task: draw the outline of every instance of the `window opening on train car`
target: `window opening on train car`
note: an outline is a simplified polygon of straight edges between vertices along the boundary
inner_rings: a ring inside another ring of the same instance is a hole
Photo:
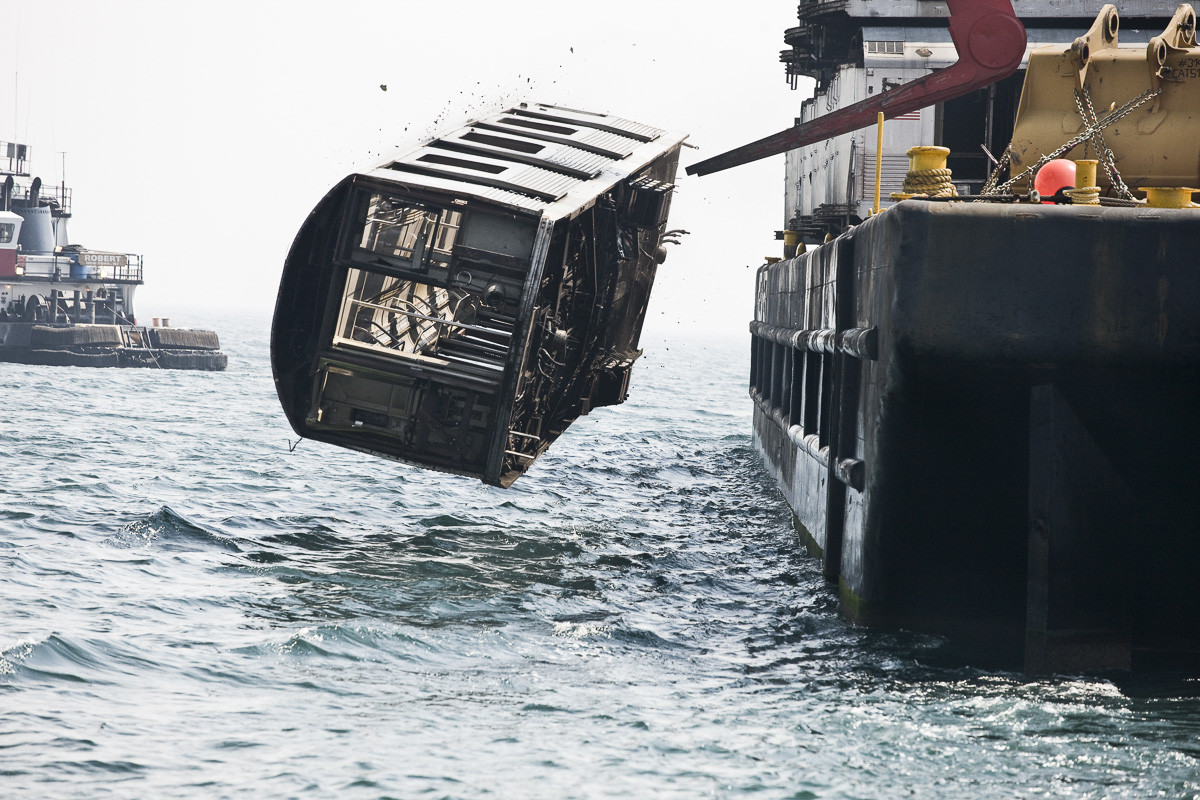
[[[462,224],[462,212],[448,209],[440,209],[378,193],[370,195],[367,205],[358,248],[383,258],[386,263],[409,270],[423,272],[431,268],[448,270],[455,241]]]
[[[540,145],[530,142],[518,140],[471,131],[461,136],[463,140],[490,145],[514,151],[530,154],[535,154],[545,149],[545,145]]]
[[[514,118],[504,118],[497,121],[503,124],[528,128],[541,131],[569,136],[576,134],[578,130],[574,128],[537,122],[531,120]]]
[[[447,166],[451,166],[494,174],[499,174],[510,168],[508,166],[483,163],[474,161],[435,154],[425,154],[418,158],[417,161],[427,163],[433,163]]]
[[[442,342],[462,333],[463,327],[453,324],[473,319],[476,302],[466,293],[364,269],[349,268],[333,344],[337,346],[350,346],[388,355],[446,362],[436,357]]]

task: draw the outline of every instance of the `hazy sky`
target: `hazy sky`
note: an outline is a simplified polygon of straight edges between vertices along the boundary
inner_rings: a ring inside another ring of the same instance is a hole
[[[795,0],[749,0],[730,6],[624,0],[597,2],[207,2],[199,3],[0,0],[6,36],[0,92],[0,138],[31,145],[33,173],[58,184],[65,152],[66,184],[75,191],[70,240],[88,247],[142,253],[146,259],[146,284],[138,295],[138,313],[144,317],[215,308],[271,310],[281,264],[300,223],[323,194],[348,172],[373,166],[397,149],[524,99],[609,113],[690,135],[685,165],[791,125],[806,91],[790,91],[778,58],[784,29],[795,25]],[[691,231],[659,271],[650,323],[744,331],[751,316],[754,268],[782,248],[772,234],[783,225],[783,157],[702,178],[679,177],[670,226]]]

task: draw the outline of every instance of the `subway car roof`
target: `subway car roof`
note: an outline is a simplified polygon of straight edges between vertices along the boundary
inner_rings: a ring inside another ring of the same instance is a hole
[[[617,117],[544,104],[522,104],[472,123],[411,150],[403,151],[376,169],[361,174],[380,181],[430,190],[464,199],[476,198],[534,216],[545,216],[552,219],[570,218],[591,206],[598,196],[683,142],[687,135],[663,130]]]

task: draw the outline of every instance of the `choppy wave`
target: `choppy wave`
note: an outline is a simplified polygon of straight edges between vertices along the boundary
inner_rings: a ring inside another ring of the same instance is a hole
[[[204,528],[165,505],[149,515],[127,523],[108,541],[115,546],[126,547],[156,547],[166,549],[178,548],[183,549],[214,547],[238,552],[239,548],[234,541]]]
[[[512,490],[503,491],[308,442],[298,447],[275,402],[261,320],[230,320],[221,329],[231,368],[226,373],[167,373],[5,366],[11,423],[0,437],[8,468],[0,501],[0,703],[0,770],[6,795],[70,797],[727,797],[1106,797],[1189,796],[1200,791],[1200,687],[1188,680],[1125,686],[1083,679],[1032,681],[955,664],[935,638],[845,626],[816,564],[804,558],[783,506],[750,445],[743,343],[681,338],[647,343],[629,403],[582,418]]]

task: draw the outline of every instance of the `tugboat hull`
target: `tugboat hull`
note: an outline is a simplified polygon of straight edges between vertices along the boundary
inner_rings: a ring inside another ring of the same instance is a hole
[[[56,366],[135,367],[205,370],[224,370],[228,362],[213,331],[173,329],[156,319],[152,328],[137,326],[133,303],[134,294],[143,282],[143,259],[137,254],[89,249],[72,242],[66,226],[71,217],[71,193],[65,185],[45,187],[38,176],[24,186],[16,182],[30,177],[25,166],[30,149],[24,144],[0,142],[9,159],[0,169],[0,362]]]
[[[209,330],[151,327],[109,324],[58,324],[0,323],[0,362],[53,366],[132,367],[221,371],[227,367],[227,356],[220,352],[217,334]]]

